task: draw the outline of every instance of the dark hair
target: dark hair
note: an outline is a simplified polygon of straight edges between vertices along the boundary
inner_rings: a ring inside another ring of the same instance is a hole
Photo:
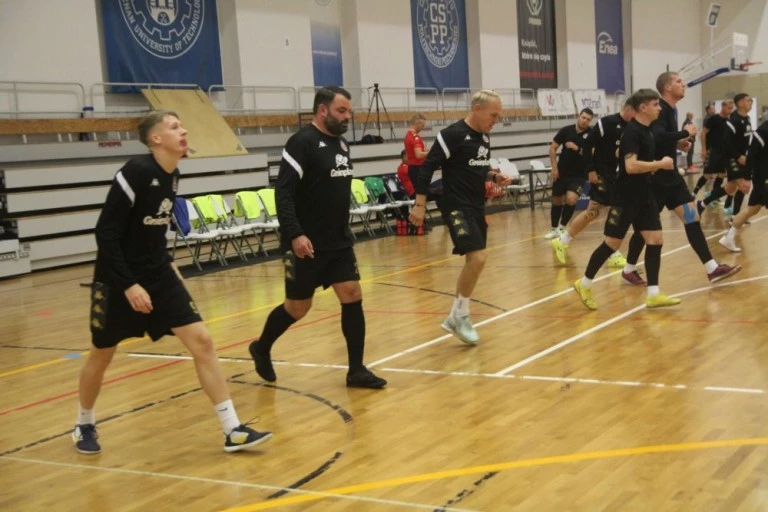
[[[141,119],[138,125],[139,140],[145,145],[149,147],[149,135],[152,130],[157,124],[161,123],[166,116],[172,116],[178,119],[179,117],[176,112],[168,110],[154,110]]]
[[[737,93],[733,98],[734,103],[736,104],[743,99],[749,97],[749,94],[747,93]]]
[[[404,149],[403,149],[400,154],[401,158],[401,159],[406,156],[407,151]]]
[[[660,97],[658,93],[648,88],[644,88],[646,89],[641,89],[632,94],[628,101],[631,107],[637,111],[639,111],[640,106],[654,100],[658,100]]]
[[[631,97],[627,97],[623,105],[623,109],[624,108],[628,107],[633,108],[630,99],[631,101]]]
[[[336,95],[340,94],[350,101],[351,99],[351,95],[348,91],[341,87],[335,86],[323,86],[316,92],[313,105],[313,114],[317,113],[320,105],[325,105],[327,108],[332,103]]]
[[[594,117],[594,113],[592,109],[588,108],[585,108],[580,111],[579,115],[585,113],[591,116],[592,117]]]
[[[675,77],[679,75],[679,73],[671,71],[667,71],[659,75],[656,82],[656,88],[659,94],[662,94],[664,91],[664,87],[674,80]]]

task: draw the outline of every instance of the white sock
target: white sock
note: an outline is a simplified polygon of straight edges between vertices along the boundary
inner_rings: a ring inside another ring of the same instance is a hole
[[[716,270],[718,266],[718,263],[713,259],[711,259],[704,264],[706,272],[709,274]]]
[[[629,274],[633,272],[636,271],[637,267],[633,264],[627,263],[624,268],[622,273]]]
[[[658,286],[648,286],[647,289],[647,296],[649,297],[653,297],[659,294],[660,292],[660,287]]]
[[[734,240],[737,230],[735,227],[730,227],[726,235],[726,238],[730,240]]]
[[[222,425],[223,430],[225,435],[228,435],[241,424],[238,418],[235,408],[231,399],[229,399],[213,406],[216,412]]]
[[[584,276],[583,276],[581,280],[581,284],[582,288],[588,289],[592,287],[591,286],[593,280]]]
[[[94,408],[89,409],[85,409],[80,405],[78,405],[78,410],[77,425],[83,425],[88,424],[95,425],[95,415]]]
[[[453,306],[451,313],[455,316],[459,316],[461,317],[470,315],[470,299],[459,294],[458,294],[454,301]]]
[[[564,245],[568,245],[573,239],[571,235],[566,231],[561,234],[560,239],[560,240]]]

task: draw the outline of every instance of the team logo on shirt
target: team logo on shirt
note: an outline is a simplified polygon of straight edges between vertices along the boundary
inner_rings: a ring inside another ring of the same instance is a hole
[[[346,177],[353,176],[353,172],[349,164],[349,159],[345,156],[340,154],[336,154],[335,160],[336,164],[336,168],[330,171],[330,177],[334,178],[339,177]]]
[[[169,224],[171,219],[171,212],[173,207],[173,203],[170,199],[166,198],[162,200],[157,213],[153,216],[146,216],[143,220],[144,225],[153,225],[157,226]]]
[[[460,34],[459,15],[455,0],[418,0],[416,7],[416,19],[417,29],[420,45],[429,62],[435,67],[444,68],[451,64],[455,57],[459,46]]]
[[[150,184],[150,187],[159,187],[160,185],[159,181],[157,178],[153,178]]]
[[[135,40],[141,48],[158,58],[167,59],[174,59],[184,54],[195,45],[200,35],[205,18],[205,2],[198,0],[120,0],[118,4],[124,20]]]
[[[489,149],[485,146],[479,146],[477,156],[475,159],[470,159],[468,163],[471,166],[490,166],[489,153]]]

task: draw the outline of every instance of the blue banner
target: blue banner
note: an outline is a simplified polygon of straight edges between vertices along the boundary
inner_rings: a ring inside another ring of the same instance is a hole
[[[622,15],[621,0],[595,0],[595,24],[597,71],[597,85],[599,89],[604,89],[607,94],[614,94],[618,91],[625,91],[623,48]]]
[[[441,91],[445,88],[469,88],[465,2],[464,0],[411,0],[411,13],[414,61],[415,87],[433,87]]]
[[[343,86],[343,68],[341,48],[341,37],[339,27],[331,24],[311,20],[311,36],[314,82],[314,86],[336,85]]]
[[[221,84],[222,73],[216,5],[216,0],[102,0],[103,25],[109,82],[183,84],[196,84],[206,91],[210,84]],[[134,88],[113,88],[113,92],[134,92]]]

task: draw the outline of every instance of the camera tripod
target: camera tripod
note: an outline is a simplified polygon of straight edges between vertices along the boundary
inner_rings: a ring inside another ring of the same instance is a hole
[[[380,108],[383,110],[386,121],[389,125],[390,131],[390,140],[395,139],[395,133],[393,124],[389,116],[381,94],[380,92],[378,83],[374,83],[373,90],[366,118],[363,127],[362,136],[364,136],[370,120],[375,102],[375,115],[376,129],[377,127],[379,137],[381,137],[381,123]]]

